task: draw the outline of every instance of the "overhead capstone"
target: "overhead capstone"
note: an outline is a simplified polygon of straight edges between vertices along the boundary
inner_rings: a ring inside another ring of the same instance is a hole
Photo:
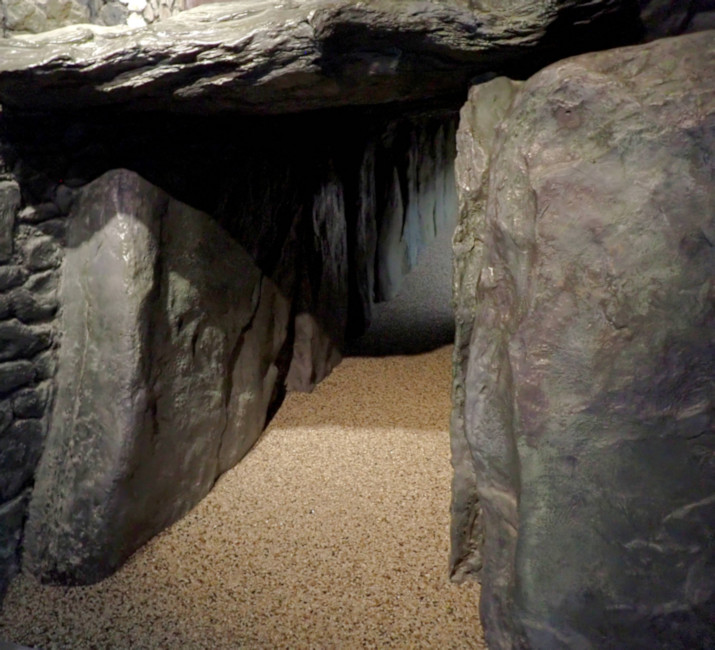
[[[158,23],[139,28],[76,25],[36,35],[27,35],[0,40],[0,104],[33,111],[128,105],[133,109],[168,109],[199,113],[237,110],[252,113],[283,113],[330,107],[421,100],[465,92],[471,78],[490,71],[511,71],[520,66],[533,67],[599,43],[600,48],[617,41],[633,40],[638,18],[618,2],[582,3],[570,0],[556,4],[529,0],[508,8],[477,9],[455,0],[450,2],[369,0],[364,2],[311,0],[303,1],[238,1],[201,6]]]

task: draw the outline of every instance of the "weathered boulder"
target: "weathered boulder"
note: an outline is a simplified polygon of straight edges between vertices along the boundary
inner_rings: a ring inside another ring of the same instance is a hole
[[[637,8],[630,2],[603,0],[597,2],[525,0],[510,4],[508,9],[497,5],[479,9],[460,2],[369,0],[357,4],[351,0],[314,0],[280,3],[270,0],[238,1],[208,4],[180,14],[158,24],[135,29],[77,25],[46,34],[11,38],[0,42],[0,103],[14,109],[53,110],[108,105],[207,113],[229,110],[271,114],[347,105],[361,105],[443,97],[463,93],[475,74],[519,66],[527,72],[570,53],[633,41],[639,33]]]
[[[715,155],[715,33],[707,32],[569,59],[544,69],[519,88],[502,78],[473,88],[460,120],[458,165],[461,221],[455,244],[458,335],[453,433],[455,476],[452,571],[457,578],[482,570],[482,619],[490,648],[700,648],[715,646],[715,285],[715,183],[712,160]]]
[[[109,575],[141,544],[187,511],[211,489],[218,475],[233,465],[258,438],[281,378],[276,361],[286,336],[290,305],[236,242],[210,217],[175,200],[130,171],[112,171],[82,190],[70,216],[60,292],[62,341],[50,431],[36,476],[24,541],[25,565],[39,578],[70,583],[91,583]]]

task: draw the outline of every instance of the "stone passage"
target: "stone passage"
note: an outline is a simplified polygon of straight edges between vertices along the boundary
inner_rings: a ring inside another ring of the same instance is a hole
[[[346,341],[365,331],[375,302],[393,297],[422,247],[451,225],[456,210],[453,177],[456,116],[470,85],[478,84],[462,113],[460,170],[462,220],[456,237],[457,340],[453,422],[454,490],[452,572],[456,579],[481,573],[485,585],[482,609],[491,645],[511,648],[598,647],[624,640],[637,645],[712,639],[712,414],[713,410],[712,33],[593,55],[534,72],[567,56],[707,27],[713,16],[711,0],[668,3],[657,0],[515,0],[510,2],[353,0],[237,1],[202,5],[157,24],[130,28],[91,24],[0,39],[0,463],[0,593],[21,560],[43,580],[90,582],[111,573],[138,545],[200,500],[220,472],[246,452],[287,389],[310,390],[338,363]],[[47,18],[62,6],[100,14],[107,2],[10,0],[3,8],[39,7]],[[155,1],[112,4],[142,23]]]
[[[453,419],[454,483],[452,571],[460,577],[480,569],[483,586],[481,610],[490,648],[703,648],[715,645],[715,548],[715,207],[713,203],[713,159],[715,155],[715,62],[712,32],[571,59],[548,67],[521,86],[502,78],[473,88],[460,120],[458,164],[461,221],[455,238],[458,335]]]
[[[12,584],[0,616],[0,637],[38,648],[182,648],[199,649],[342,647],[485,648],[475,608],[480,586],[451,584],[444,568],[449,544],[449,423],[450,347],[413,357],[348,358],[311,394],[291,393],[256,446],[188,515],[150,542],[113,576],[96,585],[75,589],[42,585],[25,573]]]
[[[16,423],[7,429],[5,444],[19,450],[15,460],[2,458],[20,482],[8,493],[6,558],[8,578],[15,571],[22,548],[25,568],[47,581],[85,585],[108,576],[142,544],[184,514],[208,493],[217,478],[249,451],[287,390],[311,390],[340,360],[345,338],[360,333],[370,321],[373,302],[394,296],[420,252],[439,233],[450,230],[457,212],[453,171],[455,122],[452,111],[432,111],[369,123],[359,120],[351,138],[338,145],[332,128],[319,138],[310,134],[317,118],[300,116],[274,126],[257,119],[236,129],[222,130],[227,120],[169,122],[145,115],[132,123],[133,137],[93,116],[82,123],[60,118],[45,124],[54,142],[91,140],[91,154],[72,159],[73,152],[61,146],[39,154],[31,148],[38,131],[23,121],[9,121],[19,177],[5,180],[6,249],[18,246],[35,269],[62,264],[59,294],[57,270],[51,270],[54,303],[32,303],[45,324],[21,337],[8,329],[8,340],[27,358],[20,363],[27,376],[8,366],[13,382],[6,392],[39,382],[33,363],[35,355],[61,342],[51,413],[43,401],[28,424]],[[78,173],[94,174],[121,161],[133,163],[162,185],[214,214],[189,207],[134,172],[114,169],[87,183]],[[15,241],[25,231],[15,226],[16,215],[54,227],[59,239],[36,237],[21,246]],[[205,161],[198,170],[173,130],[188,123],[196,137],[190,151]],[[22,545],[20,539],[33,480],[34,488]],[[24,209],[18,188],[28,186]],[[266,133],[284,135],[266,145]]]

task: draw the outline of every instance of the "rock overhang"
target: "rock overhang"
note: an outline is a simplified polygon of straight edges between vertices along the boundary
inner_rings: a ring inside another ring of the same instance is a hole
[[[318,0],[275,2],[267,0],[235,1],[201,6],[158,23],[140,28],[77,25],[37,35],[0,39],[0,104],[21,111],[51,111],[106,107],[208,114],[231,112],[268,115],[347,106],[359,106],[428,100],[465,93],[471,79],[483,73],[513,71],[520,65],[526,74],[535,66],[588,47],[596,35],[633,41],[637,20],[624,7],[627,3],[605,0],[589,9],[572,0],[555,5],[534,0],[523,0],[506,10],[479,10],[462,1]]]

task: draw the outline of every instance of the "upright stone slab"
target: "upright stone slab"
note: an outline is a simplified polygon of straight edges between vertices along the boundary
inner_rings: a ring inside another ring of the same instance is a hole
[[[455,248],[459,343],[457,352],[454,432],[453,574],[460,576],[482,570],[481,614],[489,645],[493,649],[697,648],[715,647],[715,225],[713,162],[715,155],[715,34],[708,32],[569,59],[539,72],[519,90],[501,79],[473,89],[461,119],[458,164],[462,218]]]
[[[46,448],[38,468],[25,537],[25,565],[40,579],[65,583],[92,583],[109,575],[139,546],[188,510],[209,491],[219,474],[238,460],[260,434],[279,374],[273,363],[285,339],[289,307],[269,280],[263,277],[245,252],[208,216],[174,200],[132,172],[118,170],[105,175],[81,191],[70,218],[67,249],[61,281],[62,339],[57,377],[57,391]]]

